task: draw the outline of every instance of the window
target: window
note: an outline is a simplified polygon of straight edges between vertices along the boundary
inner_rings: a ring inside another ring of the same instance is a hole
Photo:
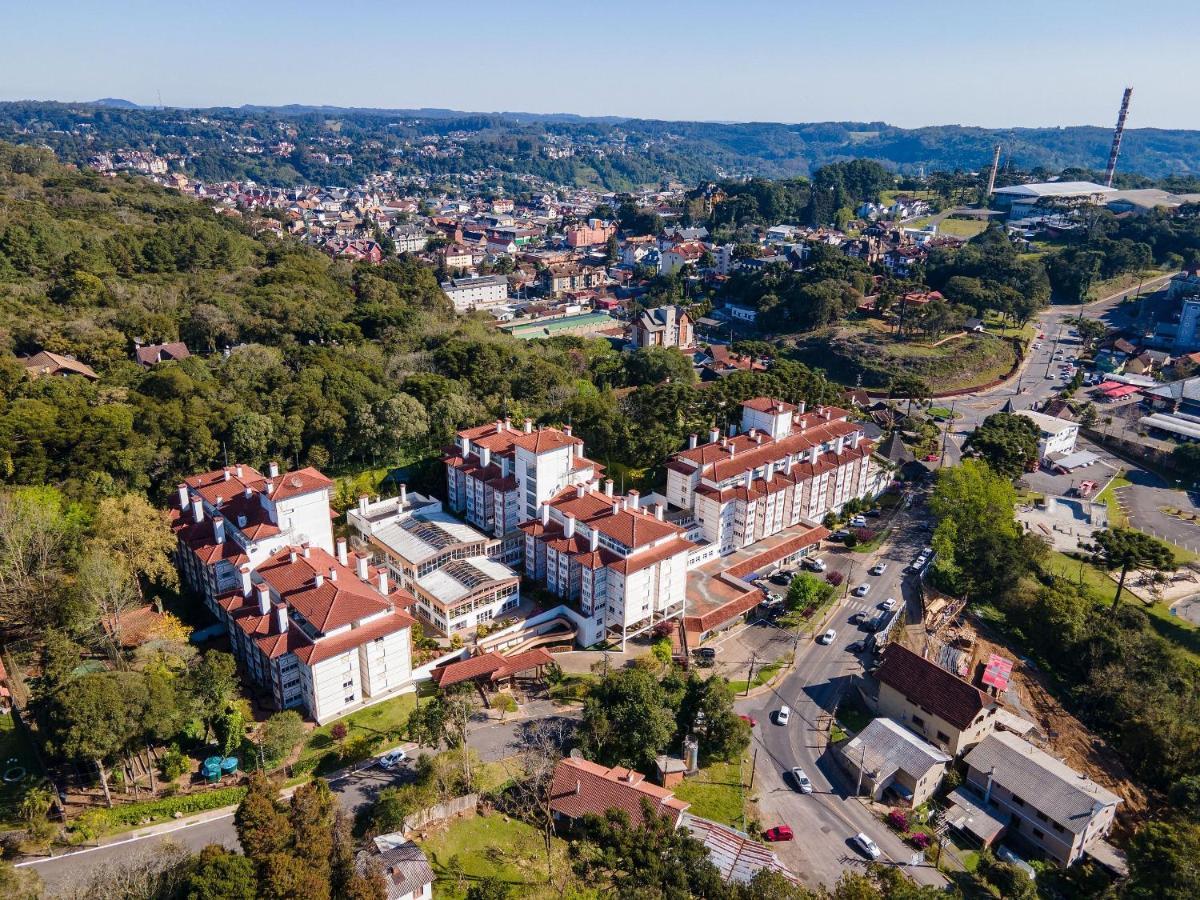
[[[1065,830],[1063,826],[1057,822],[1052,823],[1054,830],[1062,834]]]
[[[1035,815],[1040,821],[1045,822],[1049,822],[1048,817],[1044,813],[1040,811],[1036,811]]]
[[[950,737],[943,732],[939,731],[937,733],[937,739],[944,743],[949,743]]]
[[[343,687],[346,688],[352,687],[354,683],[352,678],[349,680],[345,682],[344,681]]]
[[[1034,838],[1040,840],[1044,839],[1045,835],[1040,829],[1034,828],[1032,832]]]
[[[355,698],[353,694],[344,698],[344,703],[349,704],[354,702]]]
[[[923,719],[919,716],[913,715],[912,720],[913,724],[923,728],[925,723]]]
[[[1023,807],[1025,806],[1025,801],[1015,793],[1011,795],[1011,799],[1012,803],[1018,806]]]

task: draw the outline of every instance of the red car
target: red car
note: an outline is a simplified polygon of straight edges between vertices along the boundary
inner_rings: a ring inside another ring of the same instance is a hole
[[[742,714],[744,715],[739,715],[739,718],[746,722],[751,728],[756,727],[757,723],[756,719],[751,716]]]
[[[924,457],[926,462],[935,462],[939,460],[939,454],[933,453],[935,454],[929,454]]]
[[[790,841],[794,839],[794,835],[790,826],[783,824],[771,828],[764,832],[763,836],[766,841],[771,842]]]

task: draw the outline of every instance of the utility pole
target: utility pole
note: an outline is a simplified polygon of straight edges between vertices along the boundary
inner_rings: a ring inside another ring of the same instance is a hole
[[[757,660],[756,651],[752,651],[749,666],[749,672],[747,678],[747,684],[743,696],[747,696],[752,682],[755,664]]]
[[[752,769],[748,787],[747,789],[752,792],[753,788],[756,771],[756,766],[758,750],[756,746],[752,759]]]
[[[956,400],[951,401],[950,415],[947,420],[945,428],[943,431],[943,439],[939,463],[939,467],[944,467],[947,448],[949,431],[954,418]]]

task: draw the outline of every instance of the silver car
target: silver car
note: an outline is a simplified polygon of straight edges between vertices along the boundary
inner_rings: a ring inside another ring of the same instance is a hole
[[[800,767],[792,767],[791,772],[792,780],[795,787],[799,792],[810,795],[813,791],[813,786],[806,774]]]

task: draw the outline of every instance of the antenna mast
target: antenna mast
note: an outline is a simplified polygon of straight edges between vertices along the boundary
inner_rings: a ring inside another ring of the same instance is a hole
[[[991,196],[994,192],[995,181],[996,179],[1001,149],[1001,145],[998,143],[995,148],[993,161],[987,187],[987,196]]]
[[[1115,129],[1106,172],[1105,185],[1111,188],[1113,180],[1132,92],[1132,87],[1127,87],[1124,92]]]

